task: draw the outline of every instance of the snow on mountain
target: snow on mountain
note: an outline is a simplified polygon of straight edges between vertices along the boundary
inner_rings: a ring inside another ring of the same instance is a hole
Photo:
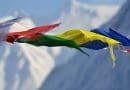
[[[53,57],[48,52],[48,48],[46,47],[37,47],[31,46],[31,45],[14,43],[13,45],[5,42],[0,44],[0,73],[1,71],[0,78],[0,90],[36,90],[36,88],[40,86],[41,82],[43,82],[54,66],[54,64]],[[34,27],[34,24],[31,19],[27,17],[27,18],[22,19],[21,21],[16,23],[12,25],[9,29],[10,33],[12,31],[21,31],[26,30],[30,28]],[[2,22],[9,19],[13,18],[13,16],[8,16],[10,17],[4,17],[0,19],[1,23]]]
[[[64,11],[63,9],[63,11],[60,18],[56,21],[59,22],[61,22],[62,23],[60,27],[58,28],[60,29],[55,28],[57,29],[52,31],[55,32],[56,32],[60,30],[64,30],[69,29],[74,27],[81,28],[89,29],[98,27],[107,21],[118,11],[119,7],[117,4],[117,6],[115,5],[98,5],[88,4],[82,3],[77,0],[71,0],[69,5],[71,6],[67,6],[64,8],[70,7],[69,10]]]
[[[56,64],[57,66],[67,62],[74,61],[70,58],[77,57],[77,53],[75,49],[65,48],[59,48],[35,47],[30,45],[14,43],[14,45],[7,43],[5,43],[0,45],[0,72],[1,72],[0,79],[0,90],[36,90],[46,79],[46,78]],[[62,12],[61,17],[55,22],[61,22],[62,24],[57,28],[51,32],[48,33],[59,33],[67,30],[73,27],[78,28],[91,29],[99,26],[103,23],[110,19],[117,11],[118,10],[118,6],[97,5],[93,5],[85,4],[81,3],[76,0],[70,0],[70,8],[67,9],[70,11],[66,11],[68,10]],[[20,31],[28,29],[34,27],[34,25],[30,18],[26,18],[10,27],[9,31]],[[14,18],[11,16],[9,17],[2,17],[0,20],[2,22],[11,18]],[[54,85],[57,84],[59,85],[59,83],[52,82]],[[82,53],[81,55],[86,58]],[[49,89],[52,90],[56,90],[54,89]],[[56,71],[57,73],[57,69],[55,69]],[[57,82],[59,81],[58,79]]]
[[[121,4],[125,1],[127,0],[119,0],[121,1],[117,0],[79,0],[79,1],[87,3],[98,4],[108,4],[106,5],[110,4],[117,5],[117,4]]]
[[[87,48],[86,53],[87,51],[90,55],[90,57],[88,57],[78,52],[77,52],[65,63],[54,68],[53,70],[41,87],[40,90],[129,90],[130,86],[130,54],[121,52],[117,50],[116,52],[115,50],[116,58],[116,67],[112,69],[112,65],[110,55],[108,51],[106,50],[97,50],[99,51],[88,50]],[[130,10],[129,8],[130,0],[127,0],[117,14],[112,18],[105,24],[104,23],[103,27],[107,28],[111,27],[118,31],[128,35],[130,32],[129,33],[130,24],[129,20],[130,16]],[[85,24],[83,19],[83,21],[78,24],[85,25],[89,24],[90,23]],[[81,17],[85,15],[80,15],[82,16],[75,18],[83,18]],[[74,23],[76,23],[79,21],[76,22],[74,18]],[[71,26],[72,22],[68,24]],[[97,26],[100,25],[102,24],[98,24]],[[111,10],[111,12],[115,12],[113,11]],[[106,12],[108,11],[106,10],[105,10]],[[91,21],[90,24],[92,24]],[[107,16],[106,19],[108,18]]]

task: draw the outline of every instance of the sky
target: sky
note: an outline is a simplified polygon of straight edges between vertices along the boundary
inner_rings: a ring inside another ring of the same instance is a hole
[[[22,14],[28,16],[32,18],[36,24],[41,24],[50,23],[55,20],[60,16],[62,11],[65,10],[69,7],[71,0],[0,0],[0,8],[1,14],[0,12],[0,17],[11,15],[13,15],[17,13]],[[126,0],[78,0],[79,2],[93,4],[120,4],[124,1]]]

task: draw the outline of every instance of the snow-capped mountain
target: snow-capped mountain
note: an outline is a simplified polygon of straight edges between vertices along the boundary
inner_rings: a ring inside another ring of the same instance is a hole
[[[75,49],[65,48],[59,48],[35,47],[30,45],[14,43],[14,45],[7,43],[5,43],[0,45],[0,73],[1,71],[0,80],[0,90],[36,90],[46,79],[46,78],[56,64],[58,69],[59,64],[60,65],[66,63],[67,61],[70,62],[70,60],[73,62],[73,60],[71,60],[71,58],[73,59],[73,57],[77,57],[77,52]],[[70,6],[68,6],[68,10],[62,11],[61,16],[56,22],[62,22],[61,26],[50,32],[48,33],[59,33],[71,28],[81,28],[88,29],[95,28],[101,25],[111,18],[118,10],[119,6],[96,5],[92,5],[81,3],[76,0],[70,0]],[[19,22],[14,24],[14,25],[9,28],[9,31],[20,31],[28,29],[34,27],[34,25],[31,19],[30,18],[26,18],[24,19],[23,19]],[[13,18],[11,17],[7,17],[3,18],[3,16],[0,20],[2,22],[8,19]],[[56,86],[55,84],[60,84],[55,82],[54,86]],[[86,58],[82,53],[81,55]],[[57,73],[57,69],[54,70],[56,70]],[[48,82],[49,81],[45,82],[48,83]],[[51,89],[49,90],[54,90],[52,89]]]
[[[49,52],[47,47],[37,47],[31,46],[31,45],[14,43],[13,45],[5,42],[3,44],[1,41],[0,50],[0,73],[1,71],[0,78],[0,90],[36,90],[36,88],[40,86],[41,82],[43,82],[46,77],[52,69],[54,67],[54,63],[53,58]],[[26,30],[30,28],[34,27],[34,25],[31,19],[27,17],[12,25],[7,31],[21,31]],[[0,19],[1,22],[10,19],[14,17],[10,16],[8,17],[4,17]]]
[[[65,63],[59,66],[55,67],[45,82],[41,87],[40,90],[129,90],[130,86],[130,54],[128,53],[124,53],[117,50],[115,53],[116,55],[116,67],[112,69],[112,65],[110,56],[108,51],[106,50],[93,51],[87,49],[86,52],[88,52],[91,56],[89,57],[77,52]],[[129,27],[130,29],[130,24],[129,20],[130,16],[130,10],[129,8],[130,0],[127,0],[117,14],[105,24],[104,23],[103,27],[107,28],[111,27],[120,32],[128,35],[130,32]]]

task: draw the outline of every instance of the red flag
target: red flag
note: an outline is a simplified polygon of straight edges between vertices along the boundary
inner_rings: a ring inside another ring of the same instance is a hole
[[[130,53],[130,49],[127,49],[127,52]]]
[[[12,43],[17,39],[21,37],[30,38],[34,37],[36,34],[40,33],[44,33],[49,31],[50,30],[51,30],[56,27],[60,25],[60,23],[55,24],[47,25],[35,27],[30,29],[26,31],[16,32],[12,32],[7,34],[5,42],[6,41]]]

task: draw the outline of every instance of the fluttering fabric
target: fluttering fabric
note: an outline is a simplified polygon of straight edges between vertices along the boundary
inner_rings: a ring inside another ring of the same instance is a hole
[[[127,50],[130,54],[130,49],[128,49]]]
[[[18,16],[20,17],[13,18],[6,21],[0,23],[0,41],[4,41],[3,40],[6,36],[6,35],[8,32],[10,27],[15,23],[21,20],[22,19],[24,18],[22,16]]]
[[[120,41],[122,45],[126,46],[130,46],[130,40],[126,37],[119,33],[110,28],[109,27],[109,31],[108,32],[102,29],[98,28],[98,29],[93,30],[90,32],[94,32],[108,37],[119,41],[119,43]]]
[[[118,42],[118,41],[105,36],[94,33],[89,31],[78,29],[72,29],[68,31],[57,35],[59,37],[66,39],[75,41],[76,43],[82,47],[88,48],[90,47],[87,47],[88,44],[95,41],[97,42],[97,41],[107,44],[110,50],[110,53],[112,58],[113,68],[115,65],[115,59],[116,61],[115,56],[113,50],[113,46],[120,44],[120,42]],[[95,48],[97,46],[95,43]]]
[[[108,32],[103,29],[99,28],[93,30],[90,32],[94,32],[108,37],[116,40],[120,42],[123,47],[124,45],[124,50],[126,46],[126,50],[128,51],[130,50],[127,50],[127,47],[130,47],[130,39],[129,39],[125,36],[121,34],[110,28],[109,27],[109,31]],[[106,45],[103,46],[108,47]]]
[[[130,46],[130,40],[126,37],[115,31],[111,29],[110,28],[108,32],[100,28],[89,31],[80,29],[72,29],[62,33],[53,35],[45,34],[49,31],[60,25],[60,23],[56,23],[58,24],[53,24],[40,26],[32,28],[31,29],[19,32],[11,32],[7,33],[4,40],[7,42],[12,43],[16,42],[21,43],[25,43],[30,44],[36,46],[46,46],[51,47],[62,46],[66,46],[70,48],[74,48],[79,50],[83,53],[89,56],[88,54],[81,49],[81,47],[90,49],[97,50],[105,48],[107,48],[109,49],[112,60],[113,67],[115,67],[115,57],[113,49],[113,46],[117,46],[121,45],[125,47]],[[9,26],[14,22],[16,22],[22,18],[20,16],[19,18],[15,18],[6,22],[7,23],[0,23],[0,27],[4,27]],[[130,50],[128,47],[127,52],[130,52]]]
[[[6,41],[12,43],[19,38],[23,37],[26,38],[31,38],[35,36],[39,33],[43,33],[48,32],[48,31],[53,29],[58,26],[59,26],[60,23],[56,23],[58,24],[45,25],[32,28],[31,29],[19,32],[12,32],[8,33],[6,37]]]
[[[0,28],[6,27],[10,26],[16,22],[20,21],[20,20],[24,18],[21,16],[11,19],[8,20],[0,23]]]
[[[30,34],[21,34],[20,32],[21,37],[15,37],[15,42],[24,43],[33,44],[31,45],[40,46],[47,46],[51,47],[58,46],[66,46],[68,47],[75,48],[88,55],[88,54],[84,52],[84,51],[80,49],[80,47],[89,48],[89,43],[95,42],[100,41],[98,42],[104,43],[109,47],[111,56],[112,58],[113,68],[115,65],[115,59],[116,61],[113,51],[113,46],[116,45],[120,44],[121,43],[117,41],[108,37],[98,34],[88,31],[79,29],[72,29],[70,30],[69,30],[65,32],[58,34],[54,35],[50,35],[37,33],[33,33],[33,35],[29,33]],[[10,38],[8,38],[7,41],[10,41]],[[93,44],[93,46],[97,46],[98,45]],[[16,34],[19,35],[19,34],[20,33]],[[31,37],[29,36],[32,35]]]
[[[72,48],[78,49],[79,50],[83,53],[89,56],[87,53],[80,49],[80,47],[75,41],[71,40],[58,37],[54,35],[40,34],[38,34],[33,37],[29,38],[25,37],[19,38],[15,41],[21,43],[26,43],[36,46],[46,46],[51,47],[62,46],[66,46]]]

